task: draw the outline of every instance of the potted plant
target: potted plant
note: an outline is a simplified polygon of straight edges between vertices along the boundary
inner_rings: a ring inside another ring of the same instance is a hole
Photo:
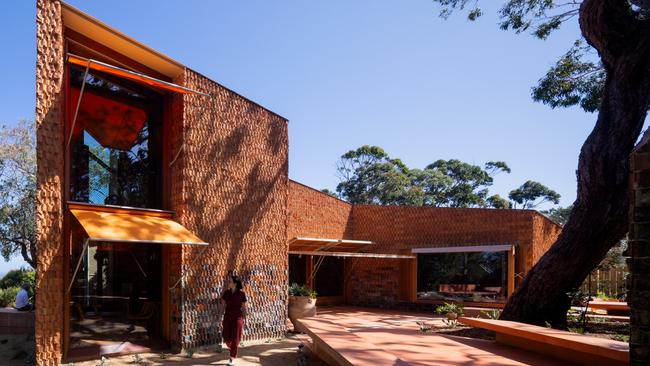
[[[464,310],[464,306],[460,304],[450,303],[445,303],[445,304],[437,307],[435,311],[439,314],[446,314],[447,320],[455,320],[459,317],[463,315]]]
[[[295,321],[298,319],[316,316],[316,299],[317,293],[307,286],[305,285],[299,285],[296,283],[292,283],[289,287],[289,296],[288,315],[296,331],[304,332],[306,330]]]

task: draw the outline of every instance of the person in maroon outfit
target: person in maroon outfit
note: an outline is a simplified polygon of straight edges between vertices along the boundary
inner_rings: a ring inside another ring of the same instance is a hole
[[[223,339],[230,351],[230,358],[229,365],[234,365],[234,359],[236,358],[244,324],[244,320],[246,313],[246,296],[242,289],[242,284],[239,276],[231,276],[229,280],[228,287],[221,296],[221,300],[225,307],[225,311],[223,319]]]

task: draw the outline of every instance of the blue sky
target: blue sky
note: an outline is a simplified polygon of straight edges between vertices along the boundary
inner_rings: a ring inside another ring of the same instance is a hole
[[[290,178],[317,188],[336,188],[335,162],[342,153],[365,144],[382,146],[391,156],[400,158],[409,166],[422,168],[435,160],[455,158],[478,165],[491,160],[505,160],[513,173],[498,175],[490,192],[504,195],[530,178],[541,182],[562,194],[561,205],[569,205],[575,198],[575,172],[580,147],[592,128],[596,117],[577,108],[553,110],[530,99],[530,88],[579,35],[577,24],[572,22],[545,42],[498,29],[495,2],[484,2],[485,17],[471,24],[460,13],[446,21],[437,16],[439,10],[430,0],[392,1],[387,0],[275,1],[172,1],[130,0],[92,1],[72,0],[68,2],[113,27],[196,70],[289,119],[290,157]],[[34,119],[35,11],[34,1],[15,0],[2,2],[0,40],[8,56],[0,60],[4,73],[1,94],[0,123],[12,124],[21,119]],[[20,263],[0,263],[0,273]]]

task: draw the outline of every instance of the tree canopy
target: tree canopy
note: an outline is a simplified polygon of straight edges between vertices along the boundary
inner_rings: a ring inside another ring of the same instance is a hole
[[[594,112],[598,110],[603,94],[605,79],[605,72],[603,64],[599,60],[595,50],[581,39],[577,39],[564,54],[557,61],[538,81],[537,85],[533,86],[531,92],[533,100],[548,105],[553,108],[560,107],[580,106],[584,110],[588,112]],[[529,32],[535,38],[545,40],[565,22],[578,17],[581,0],[560,1],[546,0],[506,0],[498,11],[499,21],[499,27],[504,30],[511,30],[517,33],[524,33]],[[441,6],[440,16],[447,19],[454,11],[467,11],[468,20],[475,21],[484,14],[478,1],[460,0],[433,0]]]
[[[337,171],[341,180],[336,189],[339,197],[356,204],[402,205],[448,207],[481,207],[504,208],[514,207],[518,204],[523,208],[533,208],[546,201],[557,203],[560,197],[557,193],[538,182],[529,181],[511,192],[508,200],[498,195],[489,195],[489,187],[493,185],[494,176],[502,172],[510,173],[510,169],[504,161],[490,161],[481,166],[466,163],[456,159],[434,161],[423,169],[409,168],[399,159],[393,158],[380,147],[365,145],[342,155],[337,165]]]
[[[4,126],[0,129],[0,191],[3,195],[0,195],[0,253],[7,262],[13,255],[20,254],[25,261],[35,268],[36,250],[35,211],[36,171],[36,157],[35,150],[36,144],[33,123],[22,121],[15,127],[11,128]]]

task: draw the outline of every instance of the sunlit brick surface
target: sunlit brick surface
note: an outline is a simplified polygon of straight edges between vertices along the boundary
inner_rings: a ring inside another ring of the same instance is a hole
[[[243,279],[248,298],[249,314],[244,332],[244,340],[272,338],[282,336],[286,330],[287,278],[287,198],[288,190],[287,121],[191,70],[185,73],[185,86],[209,93],[212,97],[184,96],[183,121],[184,150],[175,164],[179,164],[173,185],[175,192],[175,210],[179,221],[211,245],[201,254],[198,248],[183,248],[183,270],[186,275],[183,286],[179,334],[184,348],[218,343],[219,327],[215,300],[224,288],[228,270],[235,270]],[[190,265],[200,253],[200,257],[194,264]]]
[[[38,161],[36,214],[38,250],[37,264],[38,268],[37,279],[38,296],[36,298],[35,330],[36,342],[36,360],[38,365],[57,365],[61,354],[61,336],[63,329],[63,314],[62,229],[63,225],[62,182],[64,165],[63,154],[62,96],[63,68],[63,46],[61,8],[58,2],[39,0],[37,4],[36,120],[37,130],[37,157]]]

